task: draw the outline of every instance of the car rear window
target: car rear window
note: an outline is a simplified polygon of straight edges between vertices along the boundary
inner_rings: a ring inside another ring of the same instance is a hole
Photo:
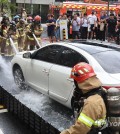
[[[106,45],[103,45],[99,44],[101,45],[98,44],[94,45],[96,44],[90,45],[92,44],[83,44],[82,43],[78,44],[77,45],[75,44],[71,44],[79,48],[84,50],[85,51],[86,51],[90,54],[98,53],[102,51],[103,52],[104,51],[115,50],[120,51],[120,48],[115,47]]]
[[[106,45],[100,44],[89,42],[81,42],[77,44],[72,43],[71,45],[72,45],[81,49],[87,52],[95,58],[106,72],[114,74],[116,73],[120,73],[120,47],[118,47],[114,45]]]
[[[106,72],[114,74],[116,73],[120,73],[120,51],[117,51],[112,50],[108,51],[101,52],[95,53],[91,55],[99,62],[99,63]]]

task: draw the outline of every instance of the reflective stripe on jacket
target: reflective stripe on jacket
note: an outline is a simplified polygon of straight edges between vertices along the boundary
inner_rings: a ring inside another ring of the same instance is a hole
[[[82,110],[74,126],[73,124],[69,129],[65,130],[59,134],[87,134],[92,128],[96,126],[97,127],[99,127],[105,124],[106,110],[106,108],[103,100],[101,96],[97,94],[91,96],[86,99]]]

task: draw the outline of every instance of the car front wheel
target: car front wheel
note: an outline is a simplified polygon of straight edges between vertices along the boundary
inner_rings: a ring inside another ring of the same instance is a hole
[[[14,80],[17,86],[21,89],[26,89],[25,79],[24,78],[23,73],[20,67],[16,67],[16,69],[15,67],[13,71],[14,79]]]

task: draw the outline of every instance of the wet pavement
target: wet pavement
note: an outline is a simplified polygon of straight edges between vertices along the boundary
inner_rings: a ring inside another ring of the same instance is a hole
[[[60,131],[61,131],[67,128],[73,124],[74,122],[74,121],[71,109],[69,109],[58,103],[46,96],[40,93],[33,89],[29,88],[27,89],[29,90],[22,90],[18,89],[14,82],[13,75],[12,77],[11,61],[10,63],[11,58],[4,58],[0,56],[0,85],[1,85],[9,92],[17,98],[18,100],[24,104],[33,111],[39,115],[45,120],[51,124]]]

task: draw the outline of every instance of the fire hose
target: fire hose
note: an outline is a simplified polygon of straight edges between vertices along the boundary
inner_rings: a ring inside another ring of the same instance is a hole
[[[34,38],[37,43],[37,44],[41,49],[42,44],[41,46],[40,44],[34,33],[32,33],[32,34]]]

